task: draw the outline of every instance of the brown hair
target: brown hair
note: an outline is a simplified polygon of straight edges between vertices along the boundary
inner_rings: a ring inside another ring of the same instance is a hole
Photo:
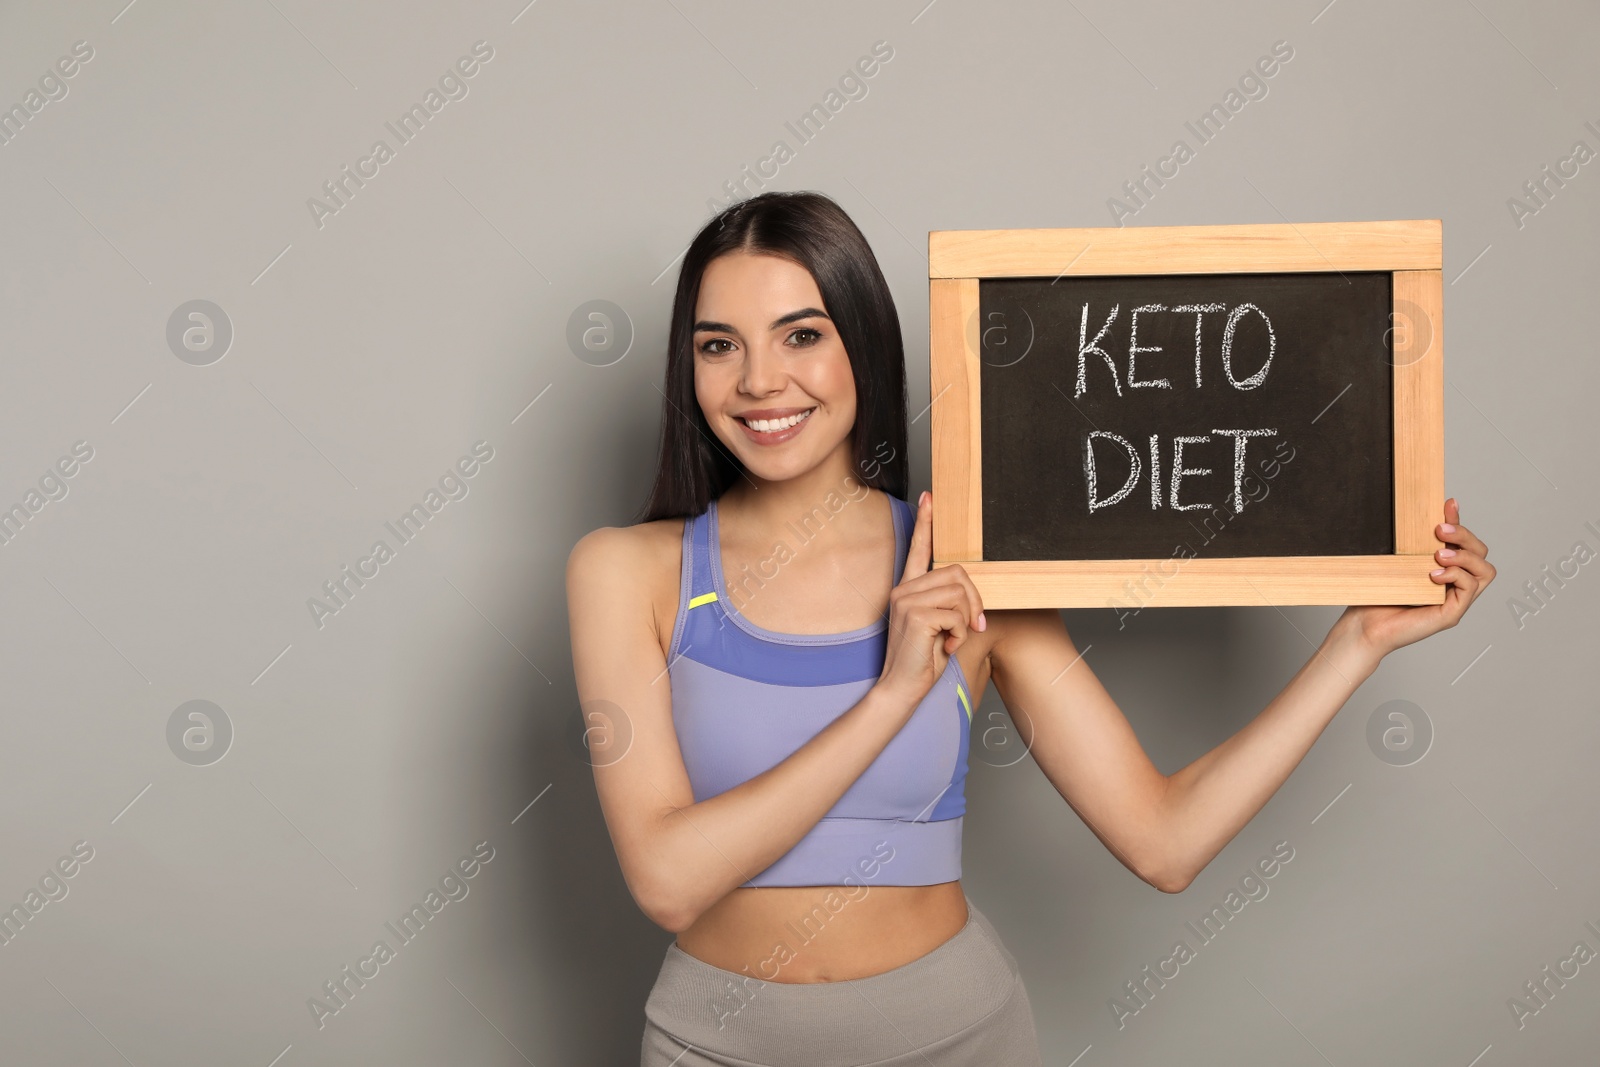
[[[742,472],[739,464],[711,431],[694,391],[693,321],[701,278],[706,265],[719,255],[736,251],[778,255],[796,262],[810,273],[850,359],[857,399],[852,441],[857,480],[904,500],[908,490],[906,390],[903,342],[892,296],[869,244],[847,214],[828,196],[810,191],[769,191],[731,205],[709,220],[691,242],[680,269],[669,331],[660,444],[655,481],[638,521],[695,516],[705,511]]]

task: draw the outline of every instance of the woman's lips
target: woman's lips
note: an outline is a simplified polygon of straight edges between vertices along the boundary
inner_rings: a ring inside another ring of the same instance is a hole
[[[811,413],[795,425],[782,430],[771,432],[758,431],[749,426],[743,419],[735,418],[735,422],[739,425],[749,440],[755,443],[768,446],[784,443],[799,434],[809,422],[816,409],[812,408]]]

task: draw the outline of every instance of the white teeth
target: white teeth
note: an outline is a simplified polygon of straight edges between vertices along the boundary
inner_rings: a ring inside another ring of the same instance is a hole
[[[748,426],[759,432],[774,432],[791,427],[806,419],[814,408],[799,414],[780,419],[768,420],[744,420]]]

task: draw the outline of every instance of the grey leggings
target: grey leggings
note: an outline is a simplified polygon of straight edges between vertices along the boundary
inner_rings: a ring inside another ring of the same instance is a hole
[[[1030,1003],[1014,958],[968,898],[969,920],[956,935],[929,953],[892,970],[860,979],[817,983],[776,983],[715,967],[670,945],[646,1005],[641,1067],[887,1067],[981,1065],[988,1067],[1042,1067]]]

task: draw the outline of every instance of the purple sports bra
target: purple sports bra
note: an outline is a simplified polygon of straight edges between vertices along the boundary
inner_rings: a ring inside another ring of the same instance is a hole
[[[721,564],[716,501],[684,525],[680,595],[668,665],[674,726],[696,802],[718,795],[777,765],[866,695],[882,672],[887,646],[887,618],[838,634],[788,634],[768,630],[749,621],[730,604]],[[905,725],[829,811],[793,848],[742,885],[747,887],[833,885],[931,885],[959,879],[970,726],[973,714],[966,680],[955,655]],[[896,539],[895,583],[903,574],[915,512],[911,504],[890,496]],[[740,598],[759,594],[760,575],[747,568]]]

